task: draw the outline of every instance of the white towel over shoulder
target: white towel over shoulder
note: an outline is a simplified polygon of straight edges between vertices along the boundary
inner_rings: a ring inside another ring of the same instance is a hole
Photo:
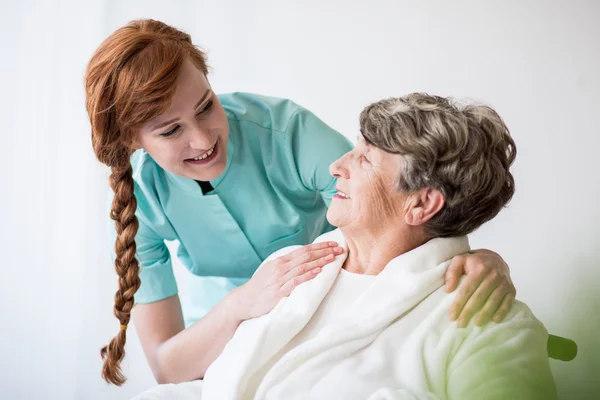
[[[306,325],[334,283],[347,252],[325,267],[315,279],[299,286],[267,315],[242,323],[220,356],[207,371],[202,390],[203,400],[287,399],[401,400],[416,399],[503,399],[556,399],[556,393],[547,358],[547,332],[525,304],[516,301],[504,322],[477,327],[471,322],[467,328],[459,329],[447,316],[456,292],[447,295],[443,288],[445,271],[452,258],[469,250],[467,237],[456,238],[434,239],[419,247],[392,260],[365,291],[353,300],[351,307],[331,320],[318,334],[284,354],[279,353]],[[321,236],[316,241],[336,241],[345,247],[343,235],[337,230]],[[285,248],[273,255],[271,259],[295,248]]]

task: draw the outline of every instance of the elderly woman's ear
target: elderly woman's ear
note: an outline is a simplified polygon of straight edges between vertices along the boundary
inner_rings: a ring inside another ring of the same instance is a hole
[[[406,223],[411,226],[419,226],[423,225],[434,216],[443,208],[445,201],[443,194],[435,188],[423,188],[410,195],[407,199],[404,218]]]

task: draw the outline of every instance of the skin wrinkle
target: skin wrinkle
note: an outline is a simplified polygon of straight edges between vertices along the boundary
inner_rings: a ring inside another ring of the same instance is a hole
[[[331,171],[334,176],[339,175],[344,178],[338,181],[338,189],[349,195],[350,200],[334,199],[327,219],[345,232],[345,236],[348,238],[349,256],[344,267],[349,270],[372,275],[377,274],[392,258],[390,254],[404,251],[398,245],[406,246],[407,243],[413,243],[422,236],[413,231],[413,237],[407,239],[405,230],[399,231],[407,201],[412,201],[412,196],[396,190],[397,173],[400,166],[401,155],[388,154],[370,146],[360,138],[357,147],[332,165]],[[360,245],[354,246],[353,239]]]
[[[395,221],[401,216],[399,210],[390,199],[389,195],[393,190],[393,181],[387,180],[385,175],[373,171],[368,171],[367,180],[368,178],[372,193],[365,207],[367,208],[366,212],[372,213],[377,216],[379,216],[387,221]],[[368,245],[369,248],[374,249],[378,248],[377,244],[382,240],[382,234],[379,237],[371,241]],[[356,258],[350,253],[350,257]],[[379,166],[374,166],[375,168],[379,168]],[[359,210],[359,212],[364,212],[363,210]],[[385,233],[390,231],[384,230]]]
[[[384,100],[365,107],[360,118],[360,136],[356,148],[334,163],[331,168],[332,175],[338,178],[338,189],[347,194],[351,199],[334,199],[327,215],[331,223],[341,229],[347,240],[350,254],[344,266],[362,273],[377,273],[391,260],[392,254],[401,254],[435,237],[459,236],[466,235],[496,215],[511,198],[514,191],[514,182],[509,170],[516,154],[515,146],[504,123],[495,111],[485,106],[471,106],[459,109],[448,99],[416,93],[401,98]],[[361,161],[366,155],[370,162],[365,166]]]
[[[444,194],[446,201],[445,208],[426,225],[434,236],[449,236],[453,234],[467,234],[496,215],[511,198],[514,192],[514,179],[508,169],[514,161],[516,154],[516,147],[503,121],[492,108],[481,105],[459,106],[450,99],[414,93],[402,98],[386,99],[366,107],[360,118],[361,131],[367,142],[388,153],[401,154],[406,164],[400,171],[398,181],[400,190],[410,193],[425,187],[434,187]],[[450,228],[461,228],[456,231]]]

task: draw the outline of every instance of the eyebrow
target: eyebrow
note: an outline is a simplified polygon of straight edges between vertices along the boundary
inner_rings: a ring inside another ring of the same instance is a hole
[[[196,104],[194,108],[196,110],[206,99],[209,95],[211,91],[210,87]]]
[[[152,129],[149,130],[154,131],[163,128],[177,121],[178,121],[179,118],[176,118],[160,123],[150,128]],[[195,111],[208,97],[211,92],[211,91],[210,87],[204,94],[194,107]]]

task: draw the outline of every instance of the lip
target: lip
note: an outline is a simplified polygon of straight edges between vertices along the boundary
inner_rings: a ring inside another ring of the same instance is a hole
[[[350,197],[346,197],[340,196],[340,195],[336,193],[333,197],[336,198],[343,200],[347,200],[351,199]],[[347,193],[337,188],[336,189],[337,192],[341,192],[347,195]]]
[[[190,164],[197,165],[207,164],[214,160],[217,156],[219,152],[219,142],[217,141],[214,146],[214,149],[212,154],[206,158],[201,160],[194,160],[191,158],[183,160],[185,161],[185,162]],[[207,153],[205,152],[195,157],[199,157]]]

